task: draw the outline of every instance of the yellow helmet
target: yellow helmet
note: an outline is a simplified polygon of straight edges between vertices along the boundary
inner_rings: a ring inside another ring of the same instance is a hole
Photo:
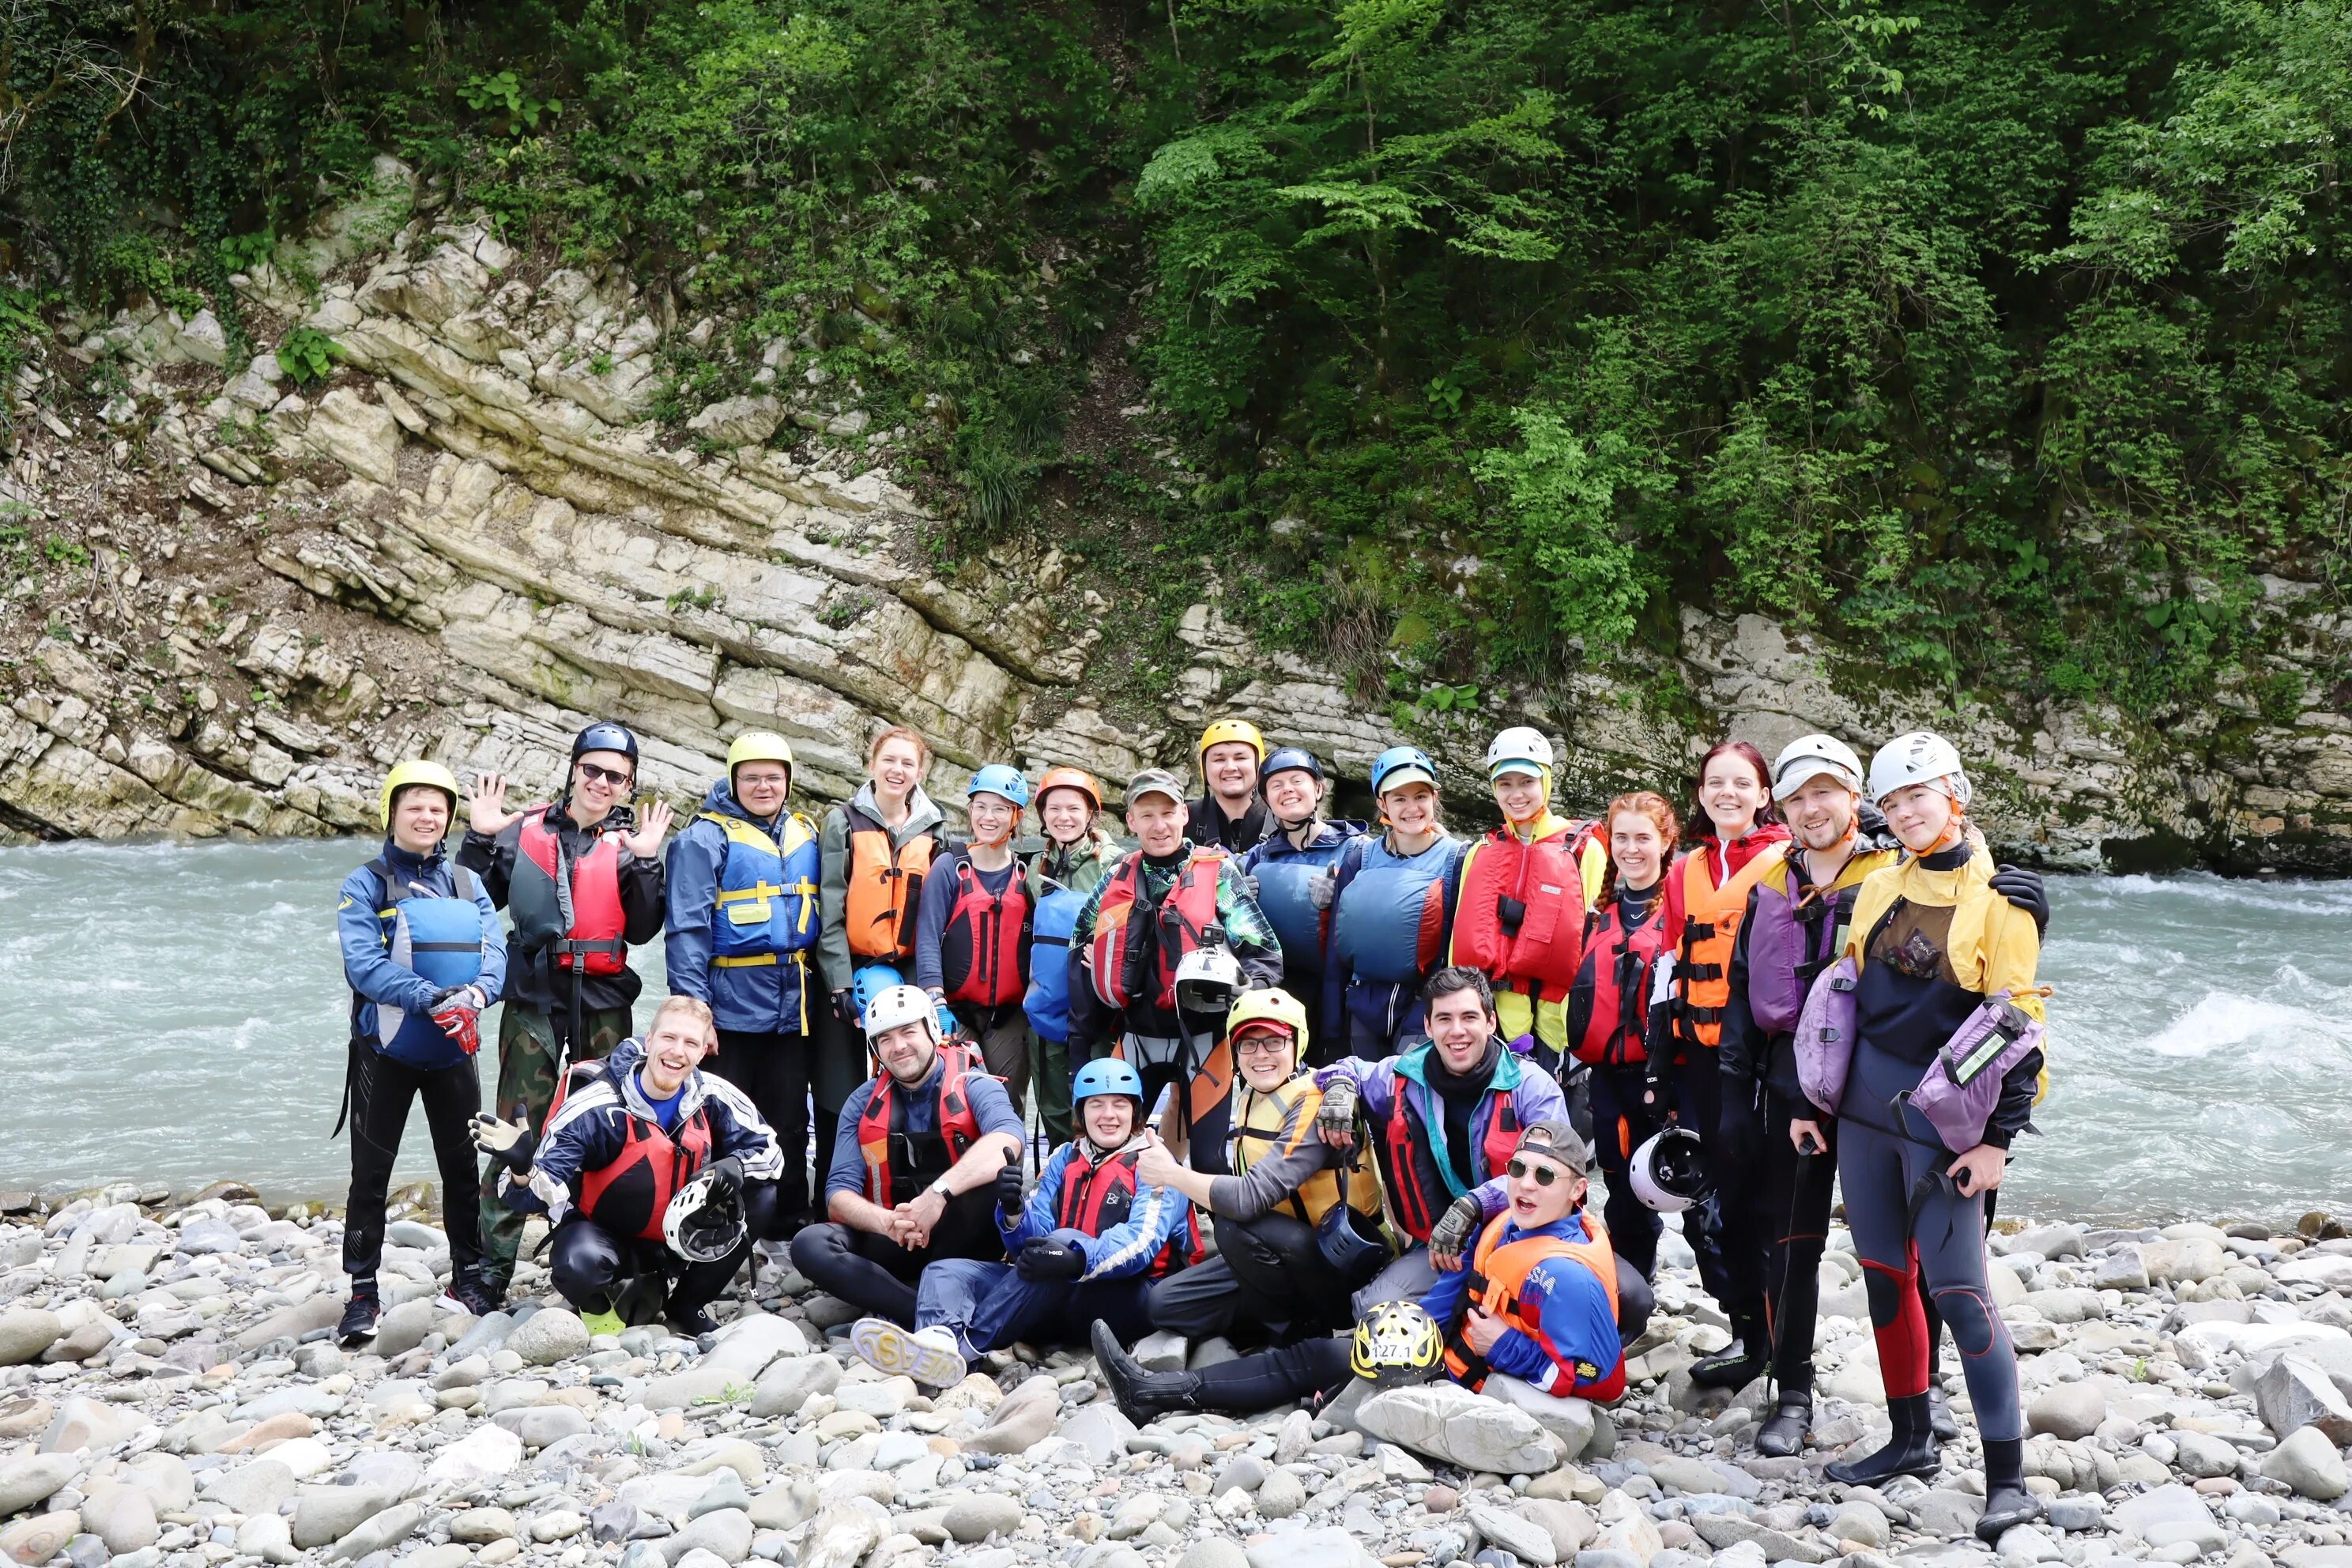
[[[1251,721],[1240,719],[1224,719],[1211,722],[1202,731],[1196,744],[1196,757],[1203,756],[1211,747],[1223,743],[1242,743],[1253,747],[1258,763],[1263,763],[1267,750],[1264,736]]]
[[[1411,1300],[1391,1300],[1377,1307],[1356,1325],[1351,1346],[1351,1367],[1356,1375],[1381,1386],[1400,1386],[1430,1382],[1438,1375],[1444,1352],[1438,1325],[1424,1309]]]
[[[1226,1036],[1229,1044],[1245,1026],[1255,1024],[1273,1024],[1286,1028],[1291,1036],[1297,1055],[1303,1059],[1309,1043],[1308,1020],[1303,1005],[1286,991],[1279,988],[1263,988],[1245,991],[1236,999],[1228,1016]]]
[[[387,774],[380,795],[380,825],[388,831],[394,802],[399,791],[408,786],[422,785],[439,789],[447,795],[453,820],[460,804],[461,796],[457,780],[444,764],[428,760],[412,759],[397,763]]]
[[[727,757],[727,770],[730,789],[736,769],[745,761],[770,761],[781,763],[787,768],[788,781],[796,763],[788,741],[774,732],[751,730],[737,737],[730,746]]]

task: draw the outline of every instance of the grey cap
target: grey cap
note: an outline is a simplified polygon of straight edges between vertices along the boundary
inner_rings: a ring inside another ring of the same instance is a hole
[[[1513,1152],[1532,1152],[1569,1167],[1580,1176],[1588,1173],[1589,1158],[1585,1142],[1567,1121],[1555,1120],[1545,1120],[1533,1122],[1523,1128]]]
[[[1129,779],[1125,793],[1125,803],[1131,807],[1146,795],[1156,794],[1162,795],[1180,805],[1185,804],[1183,786],[1175,774],[1164,769],[1151,768],[1139,771]]]

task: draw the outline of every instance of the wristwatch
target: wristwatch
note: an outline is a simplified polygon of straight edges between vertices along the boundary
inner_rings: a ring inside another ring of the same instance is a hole
[[[948,1184],[946,1177],[942,1176],[930,1184],[927,1190],[945,1202],[953,1195]]]

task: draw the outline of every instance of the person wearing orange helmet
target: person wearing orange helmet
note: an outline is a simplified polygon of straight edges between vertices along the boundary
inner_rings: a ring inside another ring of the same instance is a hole
[[[1061,922],[1062,908],[1070,919],[1122,852],[1118,842],[1100,826],[1102,785],[1087,771],[1067,765],[1050,768],[1038,783],[1035,803],[1044,840],[1029,860],[1027,877],[1036,918],[1033,927],[1030,1054],[1039,1115],[1055,1146],[1076,1135],[1069,1091],[1072,1071],[1067,1047],[1066,929]],[[1050,949],[1054,961],[1040,968],[1034,950],[1039,942]]]
[[[1259,771],[1268,750],[1263,735],[1250,721],[1230,718],[1218,720],[1206,726],[1196,743],[1195,758],[1203,788],[1202,797],[1188,804],[1187,838],[1193,843],[1239,855],[1275,831],[1275,821],[1259,796]]]

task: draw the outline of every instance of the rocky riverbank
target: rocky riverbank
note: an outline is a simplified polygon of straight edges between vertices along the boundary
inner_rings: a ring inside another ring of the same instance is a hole
[[[1825,1261],[1817,1443],[1797,1458],[1758,1458],[1749,1441],[1761,1386],[1736,1395],[1694,1390],[1685,1368],[1726,1337],[1670,1235],[1654,1322],[1631,1368],[1635,1392],[1610,1411],[1564,1400],[1543,1421],[1448,1386],[1382,1394],[1321,1420],[1302,1412],[1165,1417],[1139,1431],[1112,1408],[1082,1352],[1020,1352],[936,1394],[866,1369],[838,1337],[848,1310],[765,1268],[755,1297],[720,1302],[720,1331],[697,1344],[649,1328],[595,1342],[526,1264],[512,1310],[478,1321],[434,1304],[446,1239],[415,1219],[393,1226],[382,1333],[366,1352],[337,1349],[339,1222],[299,1209],[276,1218],[234,1188],[170,1209],[123,1186],[0,1233],[0,1551],[20,1564],[156,1568],[354,1561],[365,1567],[716,1568],[763,1561],[793,1567],[1441,1568],[1474,1558],[1487,1568],[1748,1568],[1780,1562],[1864,1568],[1988,1562],[1970,1532],[1981,1486],[1973,1437],[1950,1446],[1938,1479],[1873,1491],[1824,1484],[1822,1466],[1885,1426],[1858,1270],[1841,1234]],[[2002,1568],[2107,1559],[2324,1568],[2352,1564],[2345,1454],[2352,1431],[2352,1242],[2189,1224],[2133,1233],[2055,1225],[1995,1237],[1994,1286],[2019,1348],[2032,1429],[2026,1469],[2052,1512],[1999,1543]],[[1164,1365],[1186,1348],[1150,1342]]]

